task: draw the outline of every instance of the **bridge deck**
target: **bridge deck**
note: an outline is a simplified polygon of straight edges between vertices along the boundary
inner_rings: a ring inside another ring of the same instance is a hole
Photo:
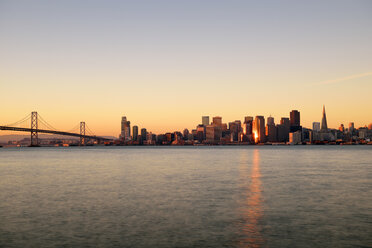
[[[39,133],[43,133],[54,134],[69,136],[78,137],[82,137],[90,139],[93,139],[101,141],[112,141],[112,139],[101,137],[97,136],[83,135],[77,133],[73,133],[61,131],[57,131],[40,129],[22,128],[16,127],[0,126],[0,130],[19,131],[24,132],[28,132],[35,131]]]

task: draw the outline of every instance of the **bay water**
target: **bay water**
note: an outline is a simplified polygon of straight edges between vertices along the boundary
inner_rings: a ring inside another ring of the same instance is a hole
[[[0,148],[0,247],[372,247],[372,146],[215,146],[211,147],[112,147]]]

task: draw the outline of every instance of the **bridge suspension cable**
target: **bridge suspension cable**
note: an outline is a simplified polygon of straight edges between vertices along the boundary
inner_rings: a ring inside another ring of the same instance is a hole
[[[40,123],[47,127],[47,129],[51,130],[55,130],[54,131],[58,129],[55,128],[43,119],[41,115],[39,113],[38,116],[39,122],[42,122]]]
[[[86,128],[88,134],[92,136],[96,136],[93,131],[89,128],[87,124],[85,124],[85,128]]]
[[[80,123],[76,125],[71,129],[65,132],[76,132],[77,133],[78,132],[80,127]]]
[[[31,115],[32,114],[28,114],[27,116],[18,121],[17,122],[5,125],[3,126],[12,127],[16,126],[23,123],[24,123],[30,119]]]

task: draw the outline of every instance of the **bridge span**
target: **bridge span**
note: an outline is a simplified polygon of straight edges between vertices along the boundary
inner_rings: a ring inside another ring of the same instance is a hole
[[[85,122],[80,122],[80,133],[76,133],[65,131],[42,129],[38,128],[39,124],[38,116],[37,112],[32,112],[31,115],[25,118],[20,121],[16,122],[16,124],[23,123],[29,120],[31,121],[31,127],[29,128],[11,126],[13,125],[0,126],[0,130],[12,131],[29,132],[31,133],[31,146],[38,146],[39,144],[38,137],[38,133],[54,134],[67,136],[78,137],[80,138],[80,145],[85,145],[87,139],[90,139],[100,141],[114,141],[111,139],[102,137],[94,135],[86,135],[86,126]],[[51,126],[41,119],[46,126],[51,128]]]

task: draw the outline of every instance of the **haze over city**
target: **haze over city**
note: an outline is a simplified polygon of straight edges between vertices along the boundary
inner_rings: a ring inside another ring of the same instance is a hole
[[[67,130],[84,119],[97,134],[117,136],[120,129],[120,119],[124,114],[134,123],[156,133],[195,127],[202,115],[223,116],[225,120],[242,120],[244,116],[273,116],[278,120],[292,109],[300,109],[302,126],[311,127],[312,122],[321,120],[321,109],[324,103],[327,107],[328,127],[336,128],[342,123],[354,122],[356,127],[368,125],[371,120],[372,110],[369,98],[372,91],[372,30],[371,1],[313,1],[309,2],[287,1],[234,1],[228,3],[224,1],[108,1],[63,1],[59,2],[39,1],[0,1],[0,95],[3,105],[0,117],[0,124],[16,121],[32,111],[36,110],[58,129]]]

